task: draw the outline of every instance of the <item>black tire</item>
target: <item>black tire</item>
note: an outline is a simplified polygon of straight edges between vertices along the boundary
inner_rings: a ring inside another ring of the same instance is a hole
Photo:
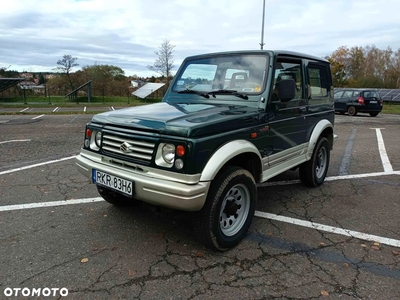
[[[369,114],[371,117],[375,117],[380,113],[376,112],[371,112]]]
[[[112,191],[99,185],[96,185],[98,191],[100,195],[104,200],[113,205],[118,206],[129,206],[134,205],[140,201],[127,197],[121,194]]]
[[[353,106],[349,106],[347,111],[350,117],[351,116],[355,116],[357,115],[357,111],[355,107]]]
[[[301,182],[306,185],[316,187],[322,184],[324,181],[328,170],[330,158],[330,149],[328,140],[324,137],[321,137],[318,141],[315,147],[314,151],[310,160],[302,164],[299,169],[300,177]]]
[[[235,166],[231,166],[222,170],[216,178],[212,181],[205,205],[197,214],[193,221],[194,231],[198,240],[207,247],[221,251],[227,250],[238,244],[245,236],[252,222],[255,210],[257,195],[257,190],[255,180],[249,171]]]

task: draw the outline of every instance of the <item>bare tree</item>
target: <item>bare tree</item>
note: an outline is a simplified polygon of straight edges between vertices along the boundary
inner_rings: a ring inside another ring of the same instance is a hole
[[[73,83],[71,77],[71,70],[80,64],[76,63],[77,58],[70,55],[63,55],[63,58],[57,61],[57,65],[59,65],[56,69],[65,74],[66,74],[67,77],[72,90],[74,90]]]
[[[162,75],[162,76],[166,76],[168,83],[169,78],[171,75],[171,71],[174,67],[173,53],[175,46],[170,44],[169,40],[164,40],[160,47],[158,51],[155,51],[155,53],[158,57],[154,64],[155,65],[150,66],[149,64],[148,68],[149,70],[154,71]]]

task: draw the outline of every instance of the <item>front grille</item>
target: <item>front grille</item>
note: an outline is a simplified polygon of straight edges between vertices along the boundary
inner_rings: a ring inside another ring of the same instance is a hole
[[[102,150],[106,153],[117,154],[118,156],[150,162],[154,151],[155,144],[152,140],[147,140],[138,136],[134,136],[118,133],[103,132],[102,143]]]

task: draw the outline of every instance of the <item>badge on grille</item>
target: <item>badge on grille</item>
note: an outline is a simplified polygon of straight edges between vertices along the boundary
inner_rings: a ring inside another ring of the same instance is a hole
[[[120,150],[125,153],[131,153],[132,151],[131,147],[132,147],[128,142],[124,142],[124,143],[120,145]]]

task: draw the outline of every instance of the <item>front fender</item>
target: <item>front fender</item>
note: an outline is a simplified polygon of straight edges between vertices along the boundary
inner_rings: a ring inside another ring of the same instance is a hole
[[[210,181],[214,179],[217,174],[228,161],[237,156],[244,153],[254,153],[259,159],[259,163],[262,164],[262,159],[260,154],[258,150],[255,145],[248,141],[244,140],[235,140],[237,141],[232,141],[225,144],[214,152],[210,159],[208,161],[205,167],[202,172],[201,176],[200,181]]]
[[[306,155],[307,160],[311,159],[314,149],[318,140],[322,134],[322,133],[328,129],[328,134],[325,135],[330,143],[331,149],[333,148],[333,144],[334,140],[333,135],[333,124],[327,120],[322,120],[318,122],[316,126],[315,126],[310,138],[308,148]]]

